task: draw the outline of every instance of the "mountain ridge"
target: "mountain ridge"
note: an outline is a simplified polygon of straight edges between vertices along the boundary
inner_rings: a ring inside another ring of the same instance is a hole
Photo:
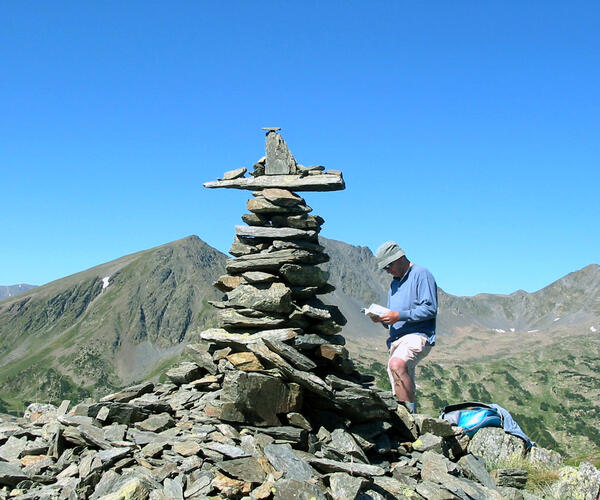
[[[226,256],[194,235],[156,247],[136,252],[52,282],[0,302],[0,410],[23,408],[23,403],[42,399],[56,402],[102,395],[130,383],[155,377],[177,360],[192,334],[216,324],[216,315],[208,300],[220,300],[223,296],[212,285],[224,271]],[[562,400],[571,398],[582,415],[594,416],[586,408],[596,396],[594,368],[585,370],[590,390],[577,383],[572,373],[578,358],[593,368],[595,361],[583,351],[595,352],[596,344],[579,343],[576,339],[589,337],[592,328],[600,329],[600,267],[594,264],[573,272],[532,294],[516,292],[508,296],[481,294],[471,297],[457,297],[439,290],[438,343],[418,369],[430,376],[421,378],[427,410],[435,413],[440,404],[481,395],[509,405],[515,404],[513,390],[522,395],[554,434],[541,436],[550,444],[563,442],[574,432],[590,434],[589,427],[565,428],[541,410],[542,402],[559,416]],[[390,277],[376,267],[373,253],[367,248],[320,237],[331,260],[323,265],[337,290],[323,297],[324,302],[337,305],[349,321],[342,331],[348,349],[358,364],[378,377],[379,383],[386,384],[385,370],[387,329],[370,321],[359,309],[373,302],[385,304]],[[561,380],[538,375],[549,369],[529,362],[544,363],[548,360],[565,372]],[[554,354],[566,337],[573,337],[568,358],[562,366]],[[544,385],[551,379],[558,392],[541,395],[529,381]],[[577,450],[590,446],[592,438],[581,438]],[[514,346],[517,340],[523,359],[516,359]],[[505,365],[515,376],[507,380]],[[480,373],[491,375],[478,381]]]

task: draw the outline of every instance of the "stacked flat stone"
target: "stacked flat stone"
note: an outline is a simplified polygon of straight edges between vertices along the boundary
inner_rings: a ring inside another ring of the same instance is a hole
[[[330,259],[318,241],[318,235],[324,222],[323,218],[311,214],[312,209],[295,191],[332,191],[346,188],[340,171],[327,171],[321,166],[306,167],[299,165],[276,129],[266,129],[266,155],[257,162],[250,177],[246,177],[247,170],[243,168],[226,172],[219,181],[204,183],[209,188],[253,189],[253,198],[247,201],[248,213],[242,215],[243,225],[236,226],[234,242],[229,252],[235,257],[226,262],[226,273],[214,285],[226,294],[221,302],[210,302],[218,310],[219,326],[227,333],[255,335],[266,330],[279,329],[292,329],[297,343],[305,343],[320,351],[311,367],[324,376],[329,371],[340,371],[347,374],[353,371],[342,337],[337,335],[347,321],[337,307],[325,304],[317,296],[331,292],[335,289],[328,281],[328,274],[317,266]]]

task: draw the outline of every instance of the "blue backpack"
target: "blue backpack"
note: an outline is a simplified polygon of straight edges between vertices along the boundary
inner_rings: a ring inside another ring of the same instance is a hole
[[[473,436],[481,427],[503,427],[503,422],[501,413],[495,408],[484,403],[476,402],[469,402],[446,406],[441,412],[440,417],[453,425],[457,425],[464,429],[466,435]]]

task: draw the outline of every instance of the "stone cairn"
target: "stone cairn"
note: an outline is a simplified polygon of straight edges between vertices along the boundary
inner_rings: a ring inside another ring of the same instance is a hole
[[[68,400],[59,406],[31,404],[22,418],[0,415],[0,498],[44,499],[159,500],[255,499],[300,500],[478,499],[539,498],[522,490],[528,476],[524,469],[500,469],[488,474],[485,466],[514,454],[557,469],[562,466],[560,454],[535,447],[527,455],[523,441],[496,428],[481,429],[471,440],[444,420],[408,413],[388,392],[374,387],[352,367],[339,332],[344,320],[337,308],[326,305],[316,297],[331,290],[325,274],[315,265],[328,260],[316,238],[323,219],[309,215],[310,209],[293,191],[344,189],[342,173],[298,165],[276,130],[267,130],[267,156],[255,165],[253,177],[244,177],[245,169],[229,172],[222,179],[205,186],[256,190],[242,219],[249,225],[237,227],[227,272],[215,285],[227,295],[218,304],[221,327],[197,333],[197,342],[186,345],[187,360],[167,371],[165,383],[146,382],[71,408]],[[557,498],[599,498],[600,472],[585,462],[579,468],[563,467],[553,491]]]

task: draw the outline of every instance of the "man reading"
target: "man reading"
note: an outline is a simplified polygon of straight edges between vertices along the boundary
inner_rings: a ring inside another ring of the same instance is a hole
[[[408,261],[404,251],[394,242],[386,242],[379,247],[375,256],[378,267],[393,276],[388,295],[387,308],[391,310],[371,320],[389,325],[389,337],[387,341],[389,352],[388,373],[394,394],[400,402],[404,402],[411,412],[415,413],[415,365],[428,354],[435,341],[437,306],[437,286],[433,275],[425,268]]]

